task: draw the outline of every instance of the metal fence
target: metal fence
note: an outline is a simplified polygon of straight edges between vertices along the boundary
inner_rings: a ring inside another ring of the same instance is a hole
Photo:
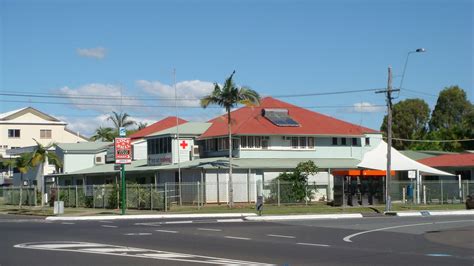
[[[158,185],[146,184],[127,184],[126,199],[126,208],[131,209],[155,210],[166,211],[173,206],[194,206],[199,208],[206,204],[228,204],[231,186],[226,182],[215,183],[209,182],[190,182],[188,183],[167,183]],[[326,183],[320,184],[313,182],[302,185],[293,183],[283,182],[276,179],[265,182],[234,182],[232,186],[235,203],[254,203],[258,196],[262,196],[265,204],[279,205],[296,204],[308,204],[328,201],[328,195],[332,193]],[[392,181],[390,194],[393,202],[399,202],[407,204],[419,203],[428,204],[440,204],[461,203],[465,201],[467,195],[474,194],[474,181],[424,181],[418,193],[415,183],[408,181]],[[63,201],[65,207],[75,207],[113,209],[121,208],[120,187],[116,185],[84,185],[82,186],[45,186],[46,199],[45,203],[52,206],[54,201]],[[5,187],[0,189],[0,204],[9,205],[19,205],[20,199],[20,187]],[[36,206],[41,204],[41,194],[35,186],[21,188],[22,205]]]
[[[405,181],[392,181],[391,184],[390,194],[393,202],[398,202],[410,204],[416,203],[429,204],[452,204],[465,202],[467,195],[474,194],[474,181],[453,181],[440,180],[436,181],[423,181],[422,185],[418,188],[415,182]]]

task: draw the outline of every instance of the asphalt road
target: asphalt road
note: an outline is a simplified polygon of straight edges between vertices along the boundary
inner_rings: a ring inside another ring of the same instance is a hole
[[[48,222],[42,218],[0,215],[0,265],[193,265],[199,264],[218,265],[266,264],[287,265],[474,265],[474,216],[413,217],[374,217],[358,219],[318,220],[267,222],[199,220],[190,221],[184,220],[143,220]]]

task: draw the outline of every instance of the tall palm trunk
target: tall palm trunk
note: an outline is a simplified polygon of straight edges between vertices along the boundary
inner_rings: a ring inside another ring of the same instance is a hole
[[[23,179],[23,173],[21,173],[20,176],[20,187],[19,202],[19,207],[21,210],[22,206],[22,200],[23,202],[22,195]]]
[[[233,189],[232,170],[232,143],[231,124],[231,118],[230,109],[227,110],[228,116],[228,125],[229,145],[229,185],[228,183],[229,189],[229,207],[232,208],[234,204],[233,195]]]

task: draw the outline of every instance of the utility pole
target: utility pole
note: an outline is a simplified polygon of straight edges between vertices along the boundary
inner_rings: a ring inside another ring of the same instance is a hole
[[[385,192],[385,211],[391,211],[390,183],[391,179],[391,157],[392,135],[392,92],[396,91],[400,91],[400,89],[392,89],[392,69],[389,65],[388,70],[388,81],[386,90],[378,91],[376,93],[386,93],[387,109],[387,165],[386,169]]]

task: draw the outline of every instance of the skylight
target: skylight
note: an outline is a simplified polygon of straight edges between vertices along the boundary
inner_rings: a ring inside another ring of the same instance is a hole
[[[299,123],[289,116],[289,113],[287,109],[262,109],[262,115],[275,125],[281,127],[298,127]]]

